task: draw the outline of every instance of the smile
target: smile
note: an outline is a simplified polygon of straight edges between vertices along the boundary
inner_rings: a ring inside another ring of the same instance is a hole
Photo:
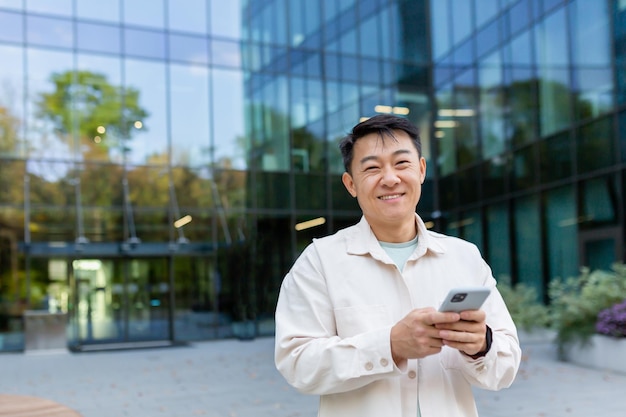
[[[392,199],[399,198],[403,195],[401,194],[396,194],[392,195],[387,195],[378,197],[379,199],[384,200],[388,200]]]

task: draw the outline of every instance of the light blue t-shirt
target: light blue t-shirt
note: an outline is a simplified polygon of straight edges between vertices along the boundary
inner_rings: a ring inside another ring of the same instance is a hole
[[[397,266],[401,272],[407,260],[413,252],[417,246],[418,238],[417,236],[410,241],[406,242],[398,243],[392,243],[379,241],[380,245],[387,253]]]

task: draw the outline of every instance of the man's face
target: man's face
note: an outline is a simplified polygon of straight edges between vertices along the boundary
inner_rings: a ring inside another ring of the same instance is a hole
[[[403,225],[407,222],[415,222],[415,209],[421,195],[421,187],[425,178],[426,168],[425,159],[419,155],[411,139],[405,131],[394,131],[395,138],[386,137],[384,142],[376,132],[365,136],[356,141],[353,150],[353,158],[351,168],[352,174],[344,173],[342,177],[342,181],[351,195],[357,199],[363,213],[376,234],[378,226],[385,227],[392,226],[397,227]]]

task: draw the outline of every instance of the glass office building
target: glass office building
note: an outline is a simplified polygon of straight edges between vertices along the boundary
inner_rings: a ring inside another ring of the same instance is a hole
[[[298,254],[313,239],[359,221],[360,211],[339,180],[343,169],[337,143],[360,118],[391,112],[408,118],[420,127],[429,176],[417,211],[432,228],[476,242],[496,274],[536,286],[543,297],[550,278],[576,274],[580,266],[604,267],[623,258],[626,115],[619,113],[626,100],[624,73],[626,24],[624,1],[570,0],[246,0],[0,0],[0,350],[24,349],[24,311],[41,309],[68,314],[68,344],[78,350],[273,334],[273,310],[281,280]]]

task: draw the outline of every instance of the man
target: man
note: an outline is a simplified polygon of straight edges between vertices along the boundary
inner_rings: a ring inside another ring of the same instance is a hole
[[[467,417],[478,416],[471,386],[494,390],[510,386],[518,370],[521,354],[515,326],[498,291],[490,269],[475,246],[460,239],[428,231],[416,211],[426,173],[426,166],[417,129],[407,119],[389,115],[378,115],[358,124],[340,144],[345,170],[342,181],[349,193],[357,199],[363,215],[359,223],[327,237],[313,240],[296,261],[283,281],[276,310],[275,365],[289,383],[304,393],[320,395],[319,417]],[[436,310],[450,289],[471,286],[490,287],[491,294],[480,310],[441,313]]]

